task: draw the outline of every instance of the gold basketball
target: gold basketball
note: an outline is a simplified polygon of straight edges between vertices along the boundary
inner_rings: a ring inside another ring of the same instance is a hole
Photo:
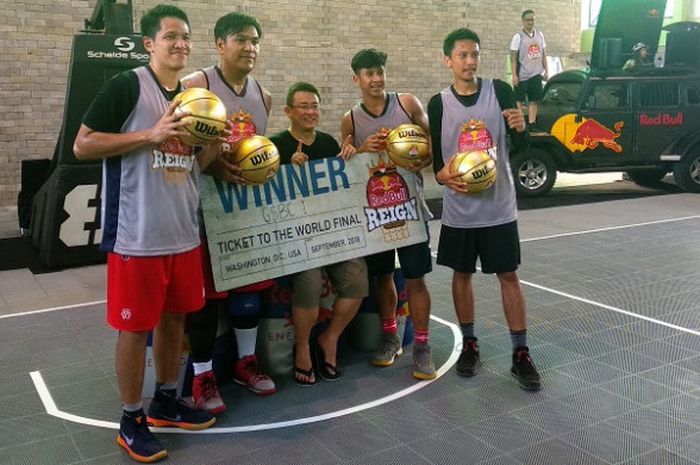
[[[392,161],[397,165],[406,168],[421,166],[425,164],[430,155],[430,148],[428,136],[424,130],[420,126],[413,124],[404,124],[397,127],[390,132],[386,139],[386,151]]]
[[[188,136],[181,136],[180,140],[184,143],[191,145],[203,145],[217,138],[224,129],[226,124],[227,116],[226,108],[221,100],[212,92],[203,88],[189,88],[178,94],[175,99],[181,101],[176,110],[176,114],[179,112],[188,112],[192,114],[181,119],[189,124],[183,128],[188,132]]]
[[[484,151],[478,150],[476,151],[463,152],[456,155],[451,163],[450,170],[453,173],[461,173],[460,179],[467,184],[468,193],[480,193],[490,188],[495,182],[497,173],[495,160]]]
[[[242,170],[241,175],[248,183],[258,185],[263,184],[276,173],[280,165],[280,156],[277,148],[267,137],[256,135],[241,139],[232,149],[232,161],[238,164]]]

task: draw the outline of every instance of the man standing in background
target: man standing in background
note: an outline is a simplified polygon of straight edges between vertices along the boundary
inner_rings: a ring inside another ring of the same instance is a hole
[[[542,32],[534,28],[535,22],[535,15],[532,9],[523,11],[521,17],[524,28],[513,36],[510,47],[511,52],[510,56],[511,62],[512,81],[519,109],[523,109],[527,101],[528,111],[528,123],[531,127],[536,123],[538,104],[542,97],[542,82],[548,80],[549,74],[546,53],[546,44]]]

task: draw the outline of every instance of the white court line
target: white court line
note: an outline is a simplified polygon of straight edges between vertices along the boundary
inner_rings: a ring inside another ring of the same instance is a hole
[[[636,313],[567,293],[526,281],[520,280],[522,284],[548,292],[605,309],[647,321],[670,328],[698,336],[700,336],[700,331],[694,330]],[[700,219],[700,215],[692,215],[692,216],[673,218],[641,223],[578,231],[528,239],[521,239],[521,242],[531,242],[540,240],[571,236],[614,230],[658,224],[689,220],[690,219]],[[437,252],[431,252],[433,257],[437,258]],[[480,267],[476,268],[480,271]]]
[[[633,224],[616,226],[587,230],[564,233],[527,239],[521,239],[521,242],[530,242],[548,239],[571,236],[607,231],[622,229],[659,224],[696,219],[700,219],[700,215],[694,215],[692,216],[673,218]]]
[[[525,281],[521,280],[521,283],[544,291],[565,297],[570,299],[589,304],[622,314],[634,317],[677,330],[695,335],[700,337],[700,331],[698,331],[680,326],[660,320],[632,312],[612,306],[574,295]]]
[[[29,316],[33,315],[53,312],[58,311],[95,305],[105,304],[107,300],[102,300],[98,301],[95,301],[76,304],[73,304],[56,307],[23,312],[1,315],[0,316],[0,320],[5,319],[16,317]]]
[[[161,432],[189,434],[212,434],[235,433],[259,431],[290,427],[322,421],[355,413],[375,407],[404,397],[428,386],[444,375],[456,362],[459,356],[458,344],[461,344],[462,336],[460,328],[455,324],[435,316],[431,316],[432,320],[447,326],[452,330],[454,338],[454,345],[449,358],[437,371],[437,376],[434,380],[419,381],[407,388],[384,397],[372,401],[325,414],[285,421],[234,427],[216,427],[200,431],[190,431],[177,428],[151,428],[152,431]],[[47,413],[52,416],[76,423],[92,426],[117,430],[120,428],[118,423],[78,416],[58,409],[39,371],[33,371],[30,375]]]

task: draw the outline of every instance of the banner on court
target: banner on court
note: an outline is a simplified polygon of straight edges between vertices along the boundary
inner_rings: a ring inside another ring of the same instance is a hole
[[[202,208],[216,290],[221,291],[349,259],[426,241],[422,193],[415,187],[418,180],[415,174],[396,166],[377,154],[362,153],[347,161],[337,157],[311,160],[302,166],[282,165],[276,175],[263,186],[245,186],[224,182],[210,176],[202,176],[201,189]]]

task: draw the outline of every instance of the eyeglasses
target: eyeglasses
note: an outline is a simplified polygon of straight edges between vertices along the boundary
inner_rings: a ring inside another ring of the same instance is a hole
[[[298,109],[304,112],[316,112],[320,111],[320,106],[316,104],[317,105],[294,105],[290,107],[293,108]]]

